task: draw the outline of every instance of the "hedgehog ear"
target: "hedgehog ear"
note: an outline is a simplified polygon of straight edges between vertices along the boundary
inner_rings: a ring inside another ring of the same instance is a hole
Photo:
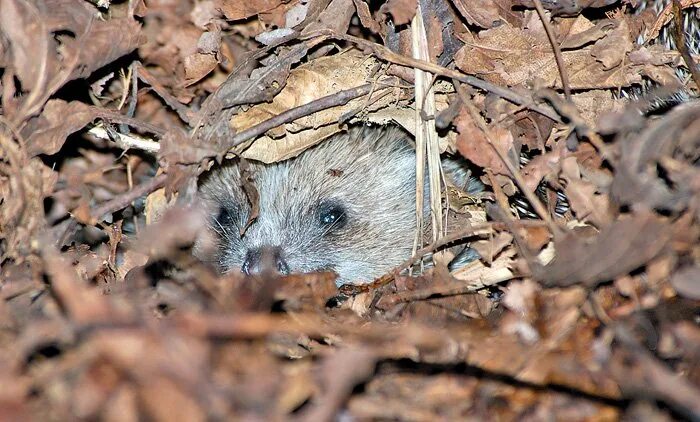
[[[456,156],[448,156],[441,159],[443,169],[447,182],[453,185],[463,191],[470,194],[475,194],[484,190],[484,185],[474,174],[474,166],[462,157]]]

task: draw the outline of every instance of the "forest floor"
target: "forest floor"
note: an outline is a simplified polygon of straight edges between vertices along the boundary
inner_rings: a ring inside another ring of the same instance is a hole
[[[700,1],[676,1],[660,12],[634,10],[629,1],[537,1],[390,0],[384,3],[359,0],[165,0],[117,2],[106,0],[0,0],[0,420],[220,420],[233,418],[323,420],[386,419],[415,420],[700,420],[700,102],[685,100],[677,106],[679,92],[697,94],[700,74],[688,71],[698,59],[697,32],[673,33],[675,22],[691,26]],[[448,237],[424,245],[413,259],[370,285],[336,287],[333,274],[294,274],[286,277],[219,274],[190,253],[206,223],[196,208],[197,177],[230,154],[271,162],[290,157],[339,129],[339,122],[394,122],[416,131],[434,123],[442,136],[439,147],[462,155],[480,169],[488,194],[481,198],[451,198]],[[469,241],[481,259],[450,273],[442,263],[410,276],[403,271],[430,253],[460,241]],[[667,49],[669,42],[690,48]]]

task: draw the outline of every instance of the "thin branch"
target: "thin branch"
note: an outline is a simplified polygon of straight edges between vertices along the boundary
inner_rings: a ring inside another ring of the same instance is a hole
[[[382,45],[356,37],[349,35],[336,33],[328,30],[322,30],[314,35],[327,34],[337,39],[353,43],[363,49],[372,51],[376,56],[392,63],[417,68],[443,77],[452,78],[485,91],[490,92],[515,104],[523,106],[557,122],[562,122],[561,118],[554,110],[549,107],[535,104],[532,98],[523,96],[507,88],[501,87],[475,77],[464,74],[427,61],[415,59],[398,54],[394,52]]]
[[[337,106],[344,105],[356,98],[369,94],[372,89],[373,84],[367,84],[335,93],[285,111],[235,135],[224,147],[225,152],[274,128],[320,111]],[[117,134],[122,147],[138,149],[155,154],[160,150],[160,144],[154,141],[131,134],[127,135]],[[142,123],[119,114],[111,114],[101,113],[100,117],[113,121],[121,121],[150,131],[159,135],[163,134],[161,128],[143,127]],[[93,135],[102,139],[111,139],[105,129],[100,126],[96,126],[88,131]],[[376,91],[381,91],[388,88],[381,88]]]
[[[464,229],[449,235],[445,236],[430,244],[420,249],[408,259],[383,276],[370,283],[364,284],[344,284],[340,289],[343,294],[352,295],[371,290],[381,287],[389,283],[394,279],[395,275],[412,266],[429,253],[455,242],[460,241],[469,237],[479,235],[484,231],[503,230],[508,228],[507,224],[500,222],[487,222],[472,225]],[[524,227],[542,226],[543,222],[539,220],[516,220],[511,223]]]
[[[487,126],[464,90],[464,88],[456,84],[458,94],[462,102],[472,118],[482,131],[492,149],[507,168],[516,184],[520,190],[525,196],[530,203],[537,214],[547,225],[551,233],[559,233],[560,229],[551,218],[548,211],[534,193],[528,189],[526,184],[519,171],[515,166],[503,153],[495,144],[491,138]]]
[[[557,43],[551,26],[548,20],[541,2],[540,0],[534,0],[534,5],[542,23],[554,53],[555,59],[560,75],[565,96],[567,100],[571,101],[571,93],[568,75],[565,68],[560,47]]]
[[[175,111],[182,121],[189,124],[192,113],[189,107],[185,106],[172,95],[167,90],[158,80],[155,76],[150,73],[142,64],[138,64],[135,69],[138,73],[138,78],[149,85],[164,102]]]
[[[120,113],[108,110],[100,107],[90,106],[90,110],[94,113],[95,118],[100,118],[108,121],[112,123],[124,123],[132,127],[138,128],[144,131],[146,131],[159,136],[164,136],[167,131],[155,125],[154,125],[135,118],[131,118]]]
[[[138,186],[133,189],[115,197],[92,210],[90,214],[91,218],[91,223],[94,224],[104,216],[122,209],[130,205],[133,201],[158,189],[164,185],[167,178],[167,174],[161,174]]]
[[[353,99],[357,98],[370,92],[372,88],[372,84],[366,84],[357,87],[335,93],[285,111],[250,128],[237,133],[224,147],[226,151],[260,135],[274,128],[320,111],[337,106],[344,105]]]
[[[674,21],[673,23],[674,39],[676,44],[676,48],[681,55],[687,67],[689,68],[692,78],[699,90],[700,88],[700,71],[697,65],[694,61],[686,42],[686,35],[683,29],[683,25],[682,6],[680,0],[673,0]]]
[[[127,149],[136,149],[144,151],[154,155],[158,153],[160,149],[160,145],[158,142],[141,137],[135,134],[123,134],[116,132],[111,134],[101,125],[97,125],[88,130],[89,134],[101,139],[114,141],[120,148]]]

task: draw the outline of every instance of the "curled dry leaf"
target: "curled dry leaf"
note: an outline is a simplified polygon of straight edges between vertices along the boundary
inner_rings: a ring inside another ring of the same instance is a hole
[[[292,71],[285,87],[270,104],[261,104],[232,118],[231,125],[239,132],[292,108],[345,89],[353,88],[367,83],[377,65],[377,60],[368,57],[356,50],[350,50],[341,54],[317,59]],[[338,127],[331,126],[342,114],[362,108],[367,101],[366,97],[360,97],[343,106],[338,106],[313,114],[272,130],[257,140],[241,154],[245,158],[268,162],[278,161],[296,155],[308,147],[338,131]],[[391,100],[391,96],[386,95],[369,105],[371,111],[387,106]],[[283,142],[275,139],[286,135],[287,139]],[[245,148],[237,148],[238,153]]]
[[[381,27],[379,23],[372,16],[368,5],[365,1],[361,0],[353,0],[356,8],[356,12],[359,19],[362,25],[374,33],[378,33],[381,31]]]
[[[563,0],[552,2],[548,1],[542,2],[544,9],[551,11],[554,15],[573,16],[577,15],[587,8],[600,8],[609,6],[615,3],[618,0]],[[520,5],[532,8],[534,7],[534,0],[516,0],[512,3],[516,5]]]
[[[608,196],[600,193],[601,188],[586,180],[581,177],[581,170],[575,157],[568,157],[563,160],[561,176],[566,183],[565,191],[572,210],[579,220],[584,221],[590,221],[598,227],[603,227],[608,225],[611,221],[611,217],[608,212],[610,208],[609,200]]]
[[[14,0],[3,0],[0,4],[1,13],[0,18],[2,33],[13,47],[12,56],[12,64],[16,76],[26,90],[33,89],[41,89],[46,79],[46,71],[56,72],[56,57],[48,55],[48,39],[49,33],[44,20],[37,18],[38,11],[33,3]]]
[[[252,68],[255,58],[248,58],[248,62],[241,63],[204,103],[200,111],[195,128],[198,132],[194,134],[205,142],[215,144],[222,155],[226,152],[222,150],[232,135],[229,120],[233,112],[240,111],[234,107],[246,104],[255,104],[269,101],[285,87],[292,65],[298,62],[306,54],[307,48],[304,44],[285,50],[278,55],[272,54],[266,57],[261,62],[263,67]]]
[[[454,278],[468,282],[476,288],[481,288],[495,285],[511,279],[514,277],[513,269],[516,252],[515,248],[511,246],[498,254],[488,265],[480,260],[473,261],[468,264],[453,271],[452,275]]]
[[[27,147],[28,153],[32,156],[43,154],[53,155],[60,150],[69,135],[82,129],[96,118],[98,114],[96,110],[81,102],[75,101],[68,103],[62,100],[56,99],[48,102],[41,114],[35,121],[30,124],[31,132],[27,140]]]
[[[328,6],[320,12],[316,21],[313,21],[305,27],[303,33],[308,34],[314,31],[330,30],[336,33],[346,33],[350,25],[351,20],[355,12],[355,8],[352,0],[332,0]],[[324,7],[325,1],[318,1],[316,4]]]
[[[221,30],[217,25],[214,30],[202,33],[197,43],[197,51],[184,59],[184,67],[186,84],[190,85],[200,80],[212,71],[219,64],[219,51],[221,47]]]
[[[530,264],[533,276],[546,286],[568,286],[581,283],[589,288],[643,266],[666,249],[672,231],[669,223],[647,211],[620,219],[601,230],[600,234],[589,240],[582,239],[573,232],[569,232],[560,237],[555,237],[554,241],[556,253],[554,260],[544,267],[534,262]]]

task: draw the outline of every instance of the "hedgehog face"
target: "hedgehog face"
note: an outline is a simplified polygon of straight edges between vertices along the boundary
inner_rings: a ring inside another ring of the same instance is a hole
[[[415,231],[415,153],[405,133],[395,128],[385,129],[365,127],[356,127],[305,152],[299,157],[275,164],[249,164],[247,174],[259,194],[259,215],[246,227],[252,210],[241,186],[241,168],[236,160],[210,173],[202,182],[200,192],[211,210],[210,226],[217,242],[216,253],[210,258],[222,272],[242,270],[248,274],[270,270],[282,273],[330,270],[338,274],[337,284],[369,282],[405,260],[410,255]]]

